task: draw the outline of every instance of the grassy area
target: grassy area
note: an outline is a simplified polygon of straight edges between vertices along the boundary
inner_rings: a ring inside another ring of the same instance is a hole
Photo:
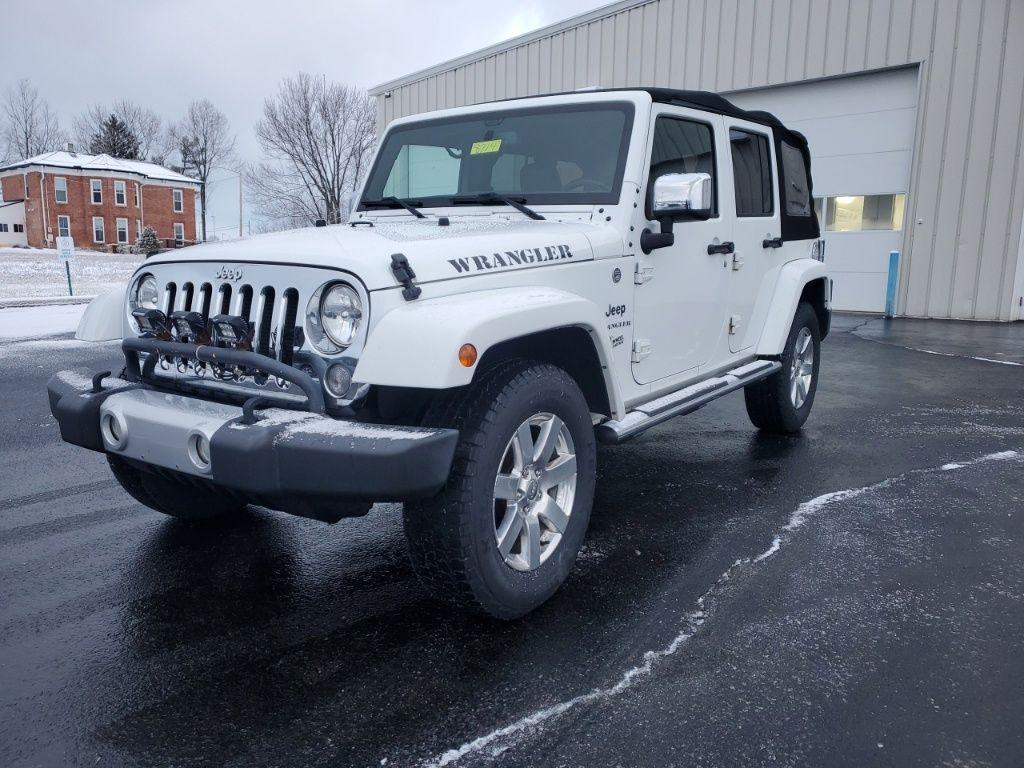
[[[26,298],[67,296],[68,290],[64,264],[58,257],[55,250],[40,249],[0,248],[0,300]],[[71,263],[72,284],[76,296],[96,295],[126,284],[130,276],[143,259],[139,256],[101,253],[86,250],[77,252]]]

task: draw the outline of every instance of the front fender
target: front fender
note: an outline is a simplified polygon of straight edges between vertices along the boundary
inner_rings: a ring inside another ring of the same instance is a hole
[[[90,302],[80,320],[75,336],[79,340],[94,342],[120,340],[123,336],[123,325],[126,300],[126,288],[117,288],[98,296]]]
[[[808,283],[827,276],[827,269],[823,262],[807,258],[791,261],[781,267],[770,307],[757,349],[757,356],[776,356],[782,354],[803,289]]]
[[[579,295],[553,288],[524,286],[445,296],[406,304],[385,314],[371,332],[354,374],[354,380],[363,383],[389,386],[443,389],[467,385],[471,382],[475,368],[466,368],[458,362],[458,349],[467,342],[475,345],[480,360],[489,348],[499,343],[549,329],[579,326],[591,333],[602,365],[607,369],[612,354],[606,334],[599,333],[606,321],[598,306]],[[616,402],[615,393],[608,391],[611,402]]]

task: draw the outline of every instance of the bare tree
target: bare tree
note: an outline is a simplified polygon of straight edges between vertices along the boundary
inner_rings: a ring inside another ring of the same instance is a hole
[[[207,183],[216,168],[226,166],[234,161],[235,137],[230,131],[227,117],[208,100],[201,99],[191,103],[183,120],[172,129],[172,134],[181,157],[181,164],[184,172],[201,182],[200,190],[202,238],[205,242],[207,235]]]
[[[22,79],[14,86],[8,89],[2,115],[3,122],[0,128],[0,146],[4,160],[17,160],[27,158],[48,151],[59,149],[65,140],[56,115],[28,79]]]
[[[347,216],[347,203],[366,168],[375,137],[376,114],[373,100],[357,88],[301,73],[282,82],[276,95],[265,100],[262,119],[255,124],[255,131],[265,156],[259,163],[249,167],[247,177],[250,198],[260,216],[280,227],[306,226],[318,218],[336,224]]]
[[[74,120],[74,133],[76,144],[83,148],[89,147],[94,137],[103,132],[104,126],[112,115],[125,125],[139,143],[139,157],[160,164],[164,163],[172,148],[169,144],[167,134],[162,119],[153,111],[126,99],[115,102],[109,109],[106,105],[96,104],[91,106]]]

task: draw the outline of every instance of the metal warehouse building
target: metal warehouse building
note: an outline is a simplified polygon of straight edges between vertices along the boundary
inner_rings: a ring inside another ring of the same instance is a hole
[[[587,88],[649,85],[723,92],[740,107],[769,110],[808,137],[812,154],[816,203],[836,284],[835,304],[838,309],[880,311],[884,304],[890,250],[900,251],[897,312],[911,316],[997,320],[1021,320],[1024,301],[1024,168],[1021,151],[1024,122],[1024,0],[626,0],[373,88],[381,128],[396,117],[492,100]]]

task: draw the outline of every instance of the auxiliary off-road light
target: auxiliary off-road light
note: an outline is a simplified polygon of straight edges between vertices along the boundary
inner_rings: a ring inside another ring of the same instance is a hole
[[[198,312],[179,310],[172,313],[170,317],[177,340],[183,343],[204,344],[209,344],[211,341],[206,319]]]
[[[171,327],[166,315],[160,309],[147,309],[140,308],[133,310],[132,315],[143,338],[153,338],[167,341],[171,340]]]
[[[209,322],[212,333],[212,339],[217,346],[223,346],[243,350],[249,350],[251,346],[253,326],[246,318],[242,317],[222,314],[212,317]]]

